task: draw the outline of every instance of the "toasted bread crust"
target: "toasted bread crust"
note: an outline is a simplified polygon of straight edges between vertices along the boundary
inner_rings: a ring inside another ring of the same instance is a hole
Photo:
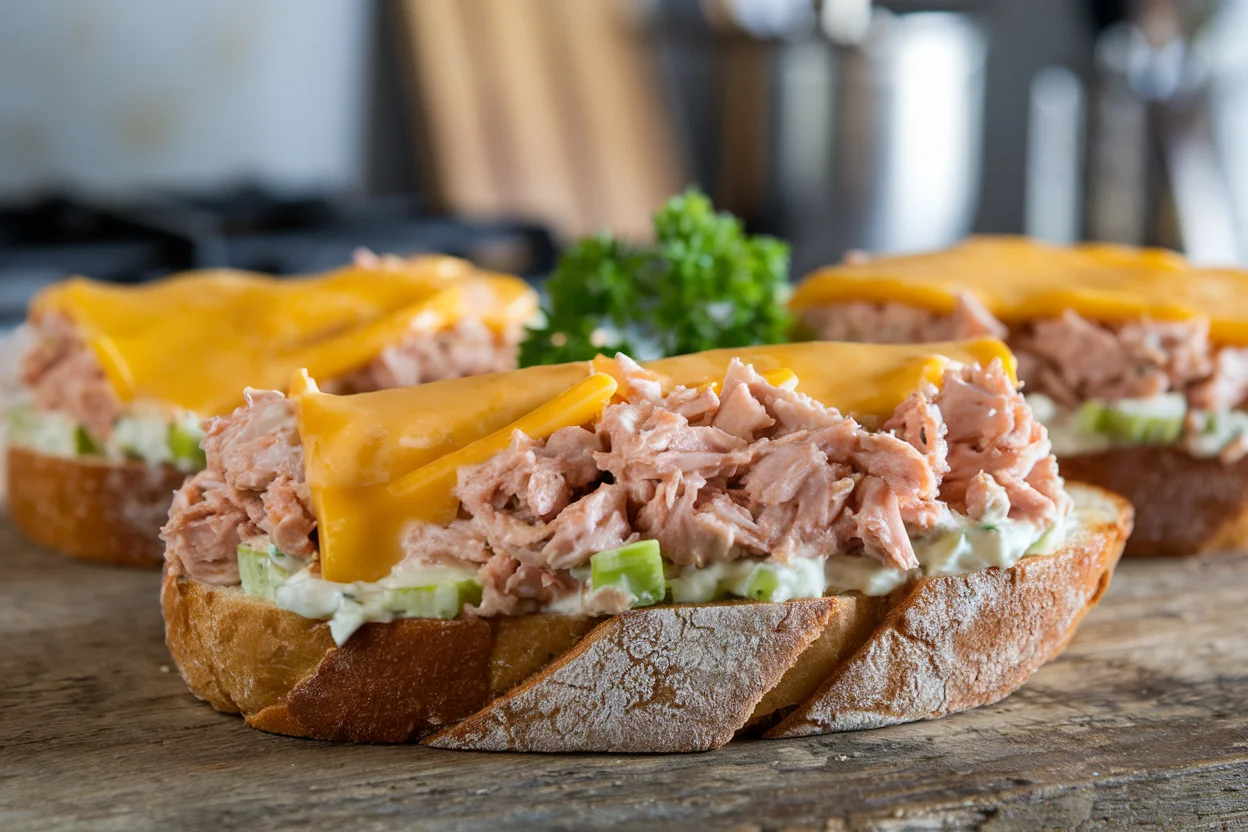
[[[335,647],[327,624],[278,609],[274,604],[246,596],[238,587],[215,587],[177,576],[167,567],[161,589],[167,644],[191,691],[220,711],[242,714],[250,726],[278,734],[366,742],[400,742],[425,736],[441,726],[463,719],[579,642],[597,621],[565,616],[529,616],[491,620],[458,619],[451,621],[406,619],[387,624],[366,624],[341,648]]]
[[[493,700],[486,708],[427,740],[433,747],[480,750],[659,752],[699,751],[722,746],[746,723],[756,705],[823,630],[838,599],[822,598],[784,603],[734,603],[632,611],[608,619],[564,655],[512,691]]]
[[[770,738],[882,727],[894,723],[936,718],[997,701],[1019,687],[1032,673],[1066,646],[1084,615],[1106,591],[1123,541],[1130,532],[1131,512],[1123,500],[1121,510],[1089,535],[1087,528],[1075,531],[1058,556],[1026,558],[1009,570],[991,569],[965,575],[923,578],[904,591],[867,642],[835,670],[806,702],[766,734]]]
[[[374,742],[420,739],[435,747],[485,750],[654,752],[699,750],[719,747],[741,732],[785,736],[860,728],[941,716],[1003,698],[1067,644],[1082,616],[1104,592],[1132,521],[1127,502],[1093,487],[1070,486],[1085,521],[1054,555],[1025,559],[1016,566],[953,577],[925,578],[883,599],[849,595],[774,604],[738,603],[640,609],[597,622],[552,614],[481,620],[412,620],[366,625],[341,648],[334,647],[325,623],[300,618],[230,587],[206,586],[166,571],[162,592],[168,644],[192,691],[222,711],[241,712],[253,728],[296,736]]]
[[[1231,550],[1248,543],[1248,457],[1227,465],[1215,458],[1196,458],[1179,448],[1128,447],[1096,453],[1061,457],[1061,475],[1124,495],[1135,507],[1135,527],[1123,553],[1127,556],[1181,556]]]
[[[47,455],[19,447],[8,448],[7,485],[10,513],[19,531],[39,545],[82,558],[99,560],[118,564],[156,568],[164,561],[159,531],[168,514],[174,491],[182,484],[186,474],[169,465],[152,466],[139,462],[115,462],[99,459],[71,459]]]

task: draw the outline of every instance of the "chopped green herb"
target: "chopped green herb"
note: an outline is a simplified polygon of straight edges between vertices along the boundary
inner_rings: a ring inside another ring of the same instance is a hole
[[[745,235],[739,220],[728,213],[716,213],[709,199],[695,189],[670,199],[654,217],[655,245],[647,247],[633,247],[604,233],[578,241],[565,252],[546,285],[548,297],[545,324],[530,330],[520,350],[520,366],[568,362],[621,351],[642,360],[719,348],[786,341],[792,323],[784,305],[788,284],[789,253],[787,244],[770,237]]]

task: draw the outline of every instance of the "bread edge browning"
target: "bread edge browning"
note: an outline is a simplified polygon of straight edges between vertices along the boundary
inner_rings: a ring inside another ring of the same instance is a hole
[[[1025,558],[1010,569],[989,569],[958,576],[925,577],[905,589],[868,640],[823,680],[812,696],[764,735],[773,738],[873,728],[904,722],[937,718],[998,701],[1020,687],[1041,665],[1058,655],[1073,637],[1080,621],[1105,593],[1133,523],[1133,509],[1122,496],[1073,482],[1067,486],[1084,512],[1094,511],[1099,522],[1077,527],[1055,555]]]
[[[558,615],[451,621],[407,619],[387,624],[367,624],[341,648],[334,646],[326,623],[304,619],[228,587],[210,587],[166,571],[162,587],[167,643],[192,692],[221,711],[241,713],[250,726],[275,733],[322,739],[380,742],[422,741],[434,747],[478,750],[656,752],[704,750],[721,746],[742,732],[787,736],[859,728],[941,716],[1003,698],[1068,642],[1082,616],[1103,594],[1132,522],[1127,501],[1093,487],[1069,485],[1078,504],[1093,506],[1102,519],[1080,528],[1054,555],[1024,559],[1015,567],[919,581],[883,599],[849,595],[775,603],[742,602],[641,608],[597,622]],[[905,692],[926,690],[933,666],[943,675],[944,696],[906,696]],[[983,661],[994,654],[1004,659],[984,673]],[[938,663],[920,652],[942,645]]]
[[[53,456],[10,445],[7,456],[7,488],[9,513],[22,534],[40,546],[77,557],[122,565],[157,568],[165,561],[159,531],[167,517],[174,493],[187,475],[173,466],[83,458],[79,459]]]
[[[1181,448],[1144,446],[1116,448],[1096,453],[1060,456],[1061,475],[1123,495],[1135,507],[1135,528],[1125,547],[1125,557],[1189,556],[1239,549],[1248,543],[1248,457],[1226,465],[1217,458],[1196,458]]]

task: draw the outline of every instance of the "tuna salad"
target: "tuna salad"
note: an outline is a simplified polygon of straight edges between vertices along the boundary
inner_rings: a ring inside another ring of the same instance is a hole
[[[172,464],[189,471],[202,469],[205,463],[199,445],[202,436],[197,415],[157,401],[121,401],[91,348],[67,317],[53,316],[34,322],[32,344],[21,359],[22,401],[10,409],[10,442],[54,456],[100,456],[114,460],[138,459],[151,464]],[[413,385],[428,381],[514,369],[521,327],[499,335],[475,319],[464,319],[451,328],[434,331],[413,331],[400,342],[385,349],[368,364],[326,383],[327,391],[353,393]]]
[[[1248,397],[1248,349],[1215,345],[1209,341],[1209,320],[1158,321],[1147,318],[1110,323],[1092,321],[1068,310],[1057,318],[1043,318],[1009,328],[993,317],[973,295],[963,294],[953,312],[943,314],[899,303],[843,303],[810,310],[804,320],[820,339],[883,343],[941,341],[989,334],[1006,338],[1017,357],[1028,400],[1048,427],[1057,455],[1087,453],[1125,445],[1173,445],[1199,457],[1218,457],[1229,464],[1248,454],[1248,413],[1243,409]]]
[[[956,574],[1015,563],[1026,554],[1042,554],[1059,545],[1071,507],[1046,434],[999,360],[985,367],[949,363],[938,386],[925,383],[879,425],[860,422],[795,391],[796,379],[773,383],[735,359],[720,384],[662,389],[659,380],[621,354],[616,360],[627,381],[593,424],[562,428],[543,440],[515,431],[506,450],[457,472],[458,515],[446,525],[412,520],[405,528],[402,561],[380,582],[334,583],[320,577],[316,527],[293,402],[279,393],[249,390],[244,407],[206,423],[207,466],[178,492],[162,535],[173,572],[210,584],[235,585],[306,617],[328,619],[340,645],[362,622],[408,617],[492,616],[552,612],[596,617],[662,601],[689,603],[735,598],[776,601],[848,591],[882,595],[923,575]]]

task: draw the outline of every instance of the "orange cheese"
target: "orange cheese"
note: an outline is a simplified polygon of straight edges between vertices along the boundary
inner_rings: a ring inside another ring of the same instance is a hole
[[[789,304],[795,312],[850,301],[897,302],[941,312],[953,310],[958,293],[971,292],[1000,320],[1010,323],[1055,316],[1068,309],[1093,320],[1114,321],[1147,315],[1160,320],[1180,320],[1206,316],[1211,322],[1211,338],[1219,343],[1248,345],[1248,272],[1226,269],[1197,269],[1175,252],[1100,244],[1062,248],[1018,237],[976,237],[947,250],[926,254],[878,258],[826,268],[809,276],[796,290]]]
[[[451,493],[459,466],[479,463],[505,447],[514,428],[542,438],[562,427],[593,423],[617,389],[615,361],[600,358],[590,362],[528,368],[509,372],[429,383],[415,387],[349,396],[324,395],[303,375],[289,386],[297,408],[307,476],[317,517],[322,570],[326,578],[337,581],[376,580],[385,576],[402,557],[402,536],[415,521],[450,522],[457,504]],[[860,417],[886,417],[924,381],[937,382],[950,361],[986,364],[999,357],[1013,374],[1015,360],[1001,341],[984,339],[950,344],[887,346],[832,343],[812,343],[724,349],[656,361],[645,366],[669,389],[676,385],[694,386],[720,382],[732,358],[737,356],[777,383],[797,382],[797,390],[823,403]]]
[[[596,421],[617,390],[617,382],[611,375],[594,373],[530,413],[487,436],[433,461],[389,484],[386,494],[408,502],[412,518],[445,525],[454,519],[459,504],[452,494],[459,468],[481,464],[507,448],[515,431],[520,431],[534,439],[546,439],[561,428],[586,424]]]
[[[351,266],[311,278],[279,279],[252,273],[225,270],[189,272],[150,284],[122,286],[77,278],[49,287],[32,301],[31,316],[65,315],[76,324],[98,357],[108,377],[122,400],[147,399],[169,404],[206,416],[224,413],[241,403],[244,386],[281,389],[293,371],[304,367],[316,378],[329,379],[363,366],[413,328],[441,329],[471,315],[497,331],[527,320],[536,309],[536,293],[519,278],[479,271],[465,261],[444,256],[407,259],[383,258],[376,267]]]

